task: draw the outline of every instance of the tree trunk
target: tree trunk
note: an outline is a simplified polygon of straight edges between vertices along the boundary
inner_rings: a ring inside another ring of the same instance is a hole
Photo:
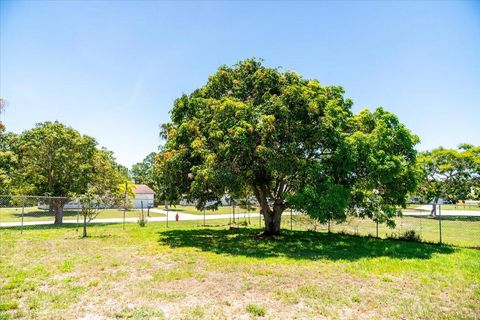
[[[84,214],[83,232],[83,236],[84,238],[87,237],[87,216],[88,215]]]
[[[265,214],[261,213],[264,215],[265,227],[265,229],[262,235],[265,236],[269,237],[273,236],[280,235],[281,231],[281,216],[284,210],[283,209],[279,207],[274,205],[274,206],[273,210],[269,210]]]
[[[64,203],[61,201],[55,201],[53,204],[55,216],[55,219],[54,224],[62,224],[63,222],[63,215]]]
[[[267,187],[264,185],[257,186],[251,185],[253,192],[259,203],[261,208],[260,213],[264,218],[265,227],[264,232],[259,236],[266,237],[270,237],[275,236],[280,234],[281,224],[281,216],[283,212],[287,207],[284,201],[281,197],[275,198],[274,203],[272,209],[268,203],[268,195],[269,193]]]

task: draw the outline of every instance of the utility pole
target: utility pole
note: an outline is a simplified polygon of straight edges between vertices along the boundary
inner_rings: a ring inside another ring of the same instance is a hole
[[[293,229],[293,208],[291,208],[291,212],[290,216],[291,220],[290,218],[291,226],[291,232]]]

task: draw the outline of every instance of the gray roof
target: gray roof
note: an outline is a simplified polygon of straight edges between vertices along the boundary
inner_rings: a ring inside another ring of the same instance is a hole
[[[151,188],[146,185],[142,184],[137,184],[133,187],[132,191],[136,194],[155,194],[155,193]]]

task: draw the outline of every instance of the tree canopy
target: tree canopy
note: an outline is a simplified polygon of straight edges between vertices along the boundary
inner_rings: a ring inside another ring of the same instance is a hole
[[[145,184],[153,188],[156,183],[155,179],[156,179],[154,172],[155,167],[155,163],[157,154],[154,151],[145,157],[142,162],[137,163],[132,166],[131,173],[132,178],[135,183],[140,184]]]
[[[161,196],[162,192],[160,191],[158,177],[155,164],[156,163],[157,153],[153,152],[145,157],[142,162],[137,163],[132,166],[131,172],[131,176],[133,180],[136,184],[143,184],[147,185],[152,188],[155,192],[155,197],[156,201],[163,200]]]
[[[422,175],[422,179],[418,189],[418,194],[422,197],[424,201],[429,201],[435,198],[443,197],[449,201],[454,202],[467,199],[480,199],[480,147],[466,144],[462,144],[458,149],[452,149],[438,148],[431,151],[421,152],[418,157],[418,162]]]
[[[9,194],[12,187],[14,181],[13,176],[14,171],[16,167],[18,158],[15,149],[15,141],[17,137],[14,133],[5,133],[4,129],[0,128],[0,195],[5,195]]]
[[[161,133],[167,140],[157,162],[158,175],[163,183],[163,193],[166,200],[175,201],[182,197],[197,201],[201,207],[208,200],[219,200],[225,193],[236,194],[248,187],[255,196],[261,207],[261,212],[265,219],[265,235],[274,235],[280,232],[281,213],[291,205],[318,219],[343,219],[347,212],[386,221],[399,211],[394,207],[405,204],[407,194],[414,189],[416,183],[414,146],[419,140],[393,115],[380,108],[373,113],[365,110],[354,116],[351,110],[353,101],[344,98],[344,90],[338,86],[323,86],[316,80],[306,79],[296,73],[263,66],[260,60],[248,59],[231,66],[221,66],[205,85],[188,95],[184,94],[175,101],[171,114],[171,123],[165,124]]]
[[[58,122],[45,122],[36,125],[33,129],[26,131],[19,135],[15,144],[17,159],[15,174],[15,192],[19,194],[26,194],[62,197],[51,201],[50,206],[55,212],[55,223],[61,223],[63,216],[63,206],[71,197],[89,192],[103,193],[108,192],[117,193],[119,184],[125,180],[120,166],[116,163],[112,153],[105,149],[98,149],[95,139],[86,135],[82,135],[77,131]]]

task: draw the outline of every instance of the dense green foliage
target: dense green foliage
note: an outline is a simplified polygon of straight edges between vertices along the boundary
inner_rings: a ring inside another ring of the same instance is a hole
[[[296,73],[264,67],[259,60],[247,59],[231,67],[223,66],[209,79],[206,85],[176,100],[171,115],[171,123],[164,125],[162,135],[168,139],[158,161],[159,178],[164,182],[163,193],[167,200],[175,201],[182,197],[198,201],[200,207],[208,200],[218,200],[226,193],[235,194],[248,187],[258,200],[265,219],[265,234],[278,234],[282,212],[291,205],[321,220],[343,219],[347,211],[389,222],[396,211],[395,206],[405,204],[406,194],[415,188],[415,144],[419,141],[393,115],[381,109],[372,113],[366,110],[355,116],[351,112],[352,101],[343,97],[343,88],[336,86],[323,86],[316,80],[305,79]]]
[[[62,221],[63,206],[74,196],[88,192],[101,195],[108,194],[112,197],[119,192],[118,187],[126,178],[123,174],[124,170],[116,163],[112,153],[105,149],[96,148],[97,143],[94,138],[79,133],[73,129],[57,122],[46,122],[38,124],[32,129],[24,132],[18,136],[1,134],[1,154],[2,171],[6,172],[9,193],[16,194],[26,194],[62,197],[51,201],[50,208],[55,211],[57,224]]]
[[[435,198],[441,197],[446,199],[451,202],[468,199],[480,199],[480,147],[465,144],[456,149],[450,149],[438,148],[433,150],[420,153],[418,159],[419,166],[422,173],[422,180],[417,193],[422,197],[424,201],[429,201]]]
[[[13,172],[17,162],[17,156],[14,149],[15,142],[16,136],[12,133],[7,133],[0,127],[0,195],[9,194],[12,187],[13,181]]]
[[[154,165],[157,154],[154,151],[144,158],[142,162],[137,163],[132,166],[131,173],[132,178],[135,183],[140,184],[145,184],[151,187],[153,187],[155,184]]]

